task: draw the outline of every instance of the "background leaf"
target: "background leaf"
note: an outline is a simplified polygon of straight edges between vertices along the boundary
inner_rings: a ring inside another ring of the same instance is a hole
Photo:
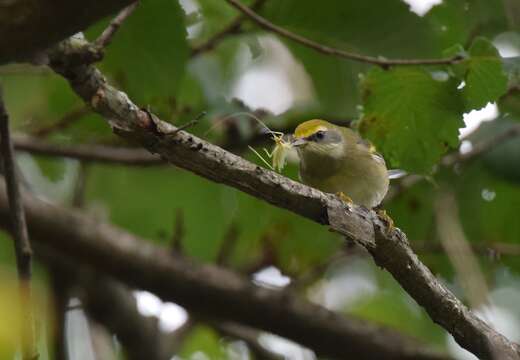
[[[427,173],[431,171],[432,167],[450,147],[455,147],[458,143],[458,130],[462,125],[462,100],[460,94],[457,90],[457,81],[446,74],[440,74],[441,78],[437,80],[426,70],[419,68],[398,68],[388,71],[374,69],[369,72],[363,82],[363,93],[364,113],[359,126],[361,133],[373,142],[389,161],[391,166],[421,173]]]

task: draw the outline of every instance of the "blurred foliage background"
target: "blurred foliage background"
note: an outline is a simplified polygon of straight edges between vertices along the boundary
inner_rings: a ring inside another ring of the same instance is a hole
[[[227,147],[256,163],[263,164],[245,145],[252,143],[259,149],[272,146],[255,121],[240,113],[249,112],[261,117],[270,128],[289,132],[304,119],[321,118],[356,127],[380,149],[390,166],[421,176],[396,180],[384,206],[399,228],[403,229],[423,261],[461,298],[514,340],[520,341],[520,222],[520,138],[513,134],[473,159],[445,166],[441,162],[444,155],[464,153],[518,125],[520,118],[520,11],[515,0],[406,0],[324,1],[285,0],[245,1],[273,23],[324,44],[362,54],[392,58],[436,58],[460,54],[466,59],[455,65],[381,68],[324,55],[265,31],[245,20],[216,40],[215,36],[236,19],[238,13],[222,0],[144,0],[118,32],[99,67],[114,85],[127,93],[139,106],[149,107],[163,119],[180,126],[204,111],[208,113],[190,132]],[[144,167],[103,164],[19,152],[17,160],[25,178],[35,192],[55,202],[70,205],[77,194],[77,180],[84,180],[81,206],[93,216],[115,224],[164,246],[170,246],[176,229],[182,225],[183,253],[202,262],[215,262],[222,245],[233,233],[236,240],[230,254],[229,267],[255,276],[256,281],[277,286],[303,276],[308,280],[300,291],[319,304],[393,327],[463,359],[466,354],[414,303],[389,275],[377,268],[364,253],[346,247],[341,238],[308,221],[229,188],[205,180],[181,170],[165,166]],[[0,68],[8,108],[17,133],[38,136],[49,143],[62,145],[89,144],[124,145],[101,118],[87,109],[60,77],[45,68],[11,64]],[[189,333],[178,359],[252,359],[248,349],[224,340],[211,328],[199,327]],[[464,282],[474,279],[456,264],[439,228],[444,216],[452,219],[478,264],[487,302],[476,301]],[[313,353],[266,335],[265,344],[290,359],[314,359]],[[13,272],[12,244],[4,236],[0,242],[1,273]],[[148,295],[138,298],[143,312],[157,316],[164,315],[158,300],[145,302]],[[95,40],[111,19],[107,19],[86,30],[86,38]],[[70,316],[69,336],[78,338],[81,319]],[[42,136],[39,132],[71,115],[71,122]],[[297,180],[297,164],[292,162],[283,173]],[[69,349],[74,359],[89,359],[87,352]],[[7,352],[3,335],[4,323],[0,325],[0,354]],[[11,299],[0,295],[0,315]],[[45,271],[37,271],[41,286],[45,289]],[[172,318],[182,317],[179,309]]]

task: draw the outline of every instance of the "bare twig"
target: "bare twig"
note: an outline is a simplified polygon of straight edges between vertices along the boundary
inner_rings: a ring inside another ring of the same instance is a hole
[[[88,162],[99,162],[125,165],[148,166],[164,164],[164,161],[158,156],[152,155],[148,152],[139,148],[129,148],[100,145],[62,145],[52,144],[35,138],[25,137],[18,137],[14,139],[14,146],[17,151],[26,151],[35,154],[47,156],[57,156],[76,159]]]
[[[107,27],[100,36],[96,39],[94,43],[99,49],[103,49],[109,45],[118,29],[119,29],[125,20],[132,14],[139,4],[139,1],[135,1],[135,2],[122,9],[116,17],[111,21]]]
[[[248,18],[243,15],[239,15],[226,26],[203,43],[193,47],[191,51],[191,56],[195,57],[203,53],[213,50],[222,41],[231,35],[235,35],[240,33],[243,22]],[[266,0],[257,0],[251,5],[251,10],[258,11]]]
[[[38,128],[34,130],[30,130],[29,133],[33,136],[41,138],[45,137],[55,132],[66,129],[84,116],[90,113],[91,111],[88,107],[85,106],[78,108],[71,111],[66,114],[60,119],[54,123],[43,127]]]
[[[181,131],[185,130],[197,124],[200,119],[204,116],[205,116],[206,112],[205,111],[201,113],[196,117],[196,118],[176,128],[167,135],[171,135],[170,136],[177,134],[180,130]]]
[[[185,234],[184,215],[182,208],[178,208],[176,212],[174,227],[172,238],[172,247],[173,253],[178,254],[183,254],[183,242]]]
[[[226,232],[223,240],[220,246],[219,252],[218,252],[216,260],[216,264],[221,265],[227,265],[232,255],[232,253],[239,238],[239,231],[238,227],[236,223],[231,223],[228,228]]]
[[[513,138],[520,136],[520,125],[516,124],[488,139],[482,141],[473,145],[472,149],[466,153],[460,153],[460,151],[453,152],[453,153],[446,156],[442,159],[442,164],[445,166],[451,166],[457,164],[455,163],[469,162],[473,160],[483,154],[493,149],[507,141]]]
[[[465,153],[461,153],[458,149],[443,157],[441,161],[441,165],[447,167],[453,166],[459,164],[467,164],[474,160],[483,154],[488,152],[500,145],[513,138],[520,136],[520,125],[513,125],[495,136],[475,144],[469,152]],[[390,202],[401,194],[407,189],[411,187],[420,181],[426,179],[426,177],[414,174],[410,174],[402,178],[396,186],[391,189],[383,201],[386,203]]]
[[[9,119],[3,98],[3,91],[0,86],[0,130],[2,162],[8,196],[14,243],[19,284],[21,308],[23,321],[22,326],[22,355],[24,360],[30,360],[39,358],[37,350],[34,331],[34,320],[32,306],[31,275],[32,271],[32,251],[28,234],[24,209],[20,196],[20,192],[14,157],[14,152],[9,130]]]
[[[458,63],[463,59],[460,55],[448,58],[428,59],[386,59],[379,57],[373,57],[355,53],[349,52],[339,49],[326,46],[302,36],[291,32],[270,22],[266,19],[262,17],[250,8],[242,4],[237,0],[224,0],[237,9],[263,29],[274,33],[324,54],[338,57],[346,59],[385,67],[397,65],[446,65]]]

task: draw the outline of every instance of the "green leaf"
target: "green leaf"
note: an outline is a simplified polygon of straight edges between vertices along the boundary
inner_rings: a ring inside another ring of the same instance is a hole
[[[472,28],[472,19],[467,15],[470,5],[468,2],[446,0],[432,8],[423,18],[430,23],[431,30],[436,34],[436,36],[443,47],[447,47],[451,46],[455,43],[465,44]]]
[[[103,67],[123,88],[132,99],[143,104],[153,103],[163,104],[167,98],[175,96],[182,80],[188,55],[188,47],[186,41],[186,30],[184,22],[184,14],[178,2],[174,0],[158,0],[154,1],[143,1],[129,18],[125,21],[107,49]]]
[[[487,40],[483,38],[477,38],[473,43],[469,50],[470,58],[464,62],[467,64],[467,71],[465,75],[465,86],[462,91],[463,96],[466,104],[466,110],[479,109],[483,107],[489,102],[495,101],[506,92],[508,79],[503,69],[501,59],[499,54],[495,47]]]
[[[363,83],[363,92],[364,114],[359,127],[362,134],[373,142],[384,155],[392,167],[398,167],[409,171],[428,174],[449,147],[455,147],[458,143],[458,129],[463,126],[462,115],[463,103],[457,88],[458,83],[455,79],[442,77],[448,77],[444,72],[435,77],[424,69],[407,67],[385,71],[378,69],[374,69],[368,73]]]
[[[313,50],[305,47],[288,43],[296,58],[300,60],[306,71],[311,78],[314,87],[315,95],[317,101],[306,109],[308,111],[315,111],[322,116],[331,116],[343,118],[354,118],[357,113],[357,106],[359,103],[359,74],[363,72],[367,67],[363,64],[355,63],[317,53]]]

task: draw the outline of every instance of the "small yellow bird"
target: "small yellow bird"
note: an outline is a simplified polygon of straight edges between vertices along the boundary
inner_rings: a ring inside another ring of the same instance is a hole
[[[388,171],[384,160],[370,143],[364,140],[355,132],[348,128],[335,125],[323,120],[314,119],[304,122],[296,128],[291,141],[291,145],[296,148],[300,159],[300,177],[303,183],[329,193],[339,193],[357,204],[362,205],[370,209],[379,205],[387,193],[389,185]]]

